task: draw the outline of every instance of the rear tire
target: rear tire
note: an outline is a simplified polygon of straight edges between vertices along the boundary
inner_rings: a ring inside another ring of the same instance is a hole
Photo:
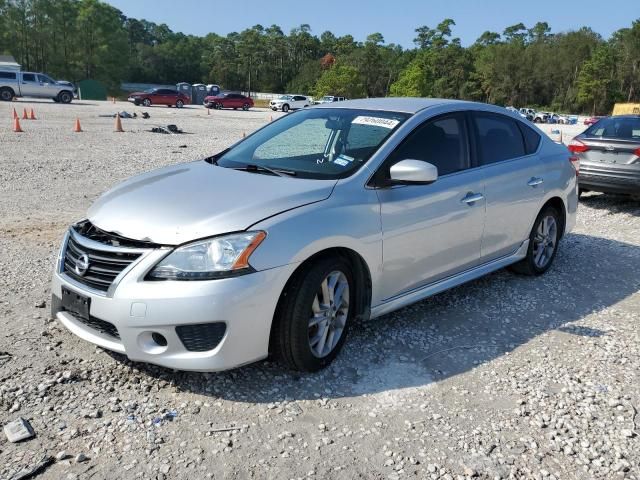
[[[15,95],[14,91],[10,88],[7,87],[0,89],[0,100],[5,101],[12,101]]]
[[[329,365],[339,353],[346,339],[354,310],[355,287],[351,270],[347,261],[340,258],[325,258],[311,265],[305,270],[297,273],[287,286],[280,299],[274,320],[274,330],[272,338],[274,352],[279,360],[291,369],[310,372],[315,372]]]
[[[529,244],[525,258],[510,267],[513,271],[524,275],[535,276],[545,273],[552,265],[558,250],[558,246],[562,232],[562,224],[559,212],[553,207],[547,205],[539,214],[535,221],[529,237]]]

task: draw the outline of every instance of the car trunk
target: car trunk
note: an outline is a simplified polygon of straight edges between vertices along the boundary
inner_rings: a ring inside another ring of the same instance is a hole
[[[640,149],[640,141],[615,139],[607,139],[599,137],[591,137],[585,136],[579,140],[590,149],[583,153],[581,160],[588,162],[595,162],[611,164],[628,165],[638,161],[638,156],[636,150]],[[638,166],[640,169],[640,162]]]

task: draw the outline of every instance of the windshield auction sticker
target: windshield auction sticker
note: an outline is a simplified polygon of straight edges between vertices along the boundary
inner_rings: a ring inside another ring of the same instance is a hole
[[[357,124],[375,126],[391,129],[398,125],[399,121],[398,120],[378,117],[366,116],[357,116],[352,122],[352,124]]]

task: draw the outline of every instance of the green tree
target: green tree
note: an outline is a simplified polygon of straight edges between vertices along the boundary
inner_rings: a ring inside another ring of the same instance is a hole
[[[364,86],[361,81],[359,72],[355,67],[347,65],[341,65],[336,63],[333,67],[324,71],[318,80],[315,86],[314,93],[316,97],[321,97],[327,95],[333,95],[344,96],[348,98],[359,98],[364,96],[366,92]]]
[[[577,84],[578,91],[577,96],[577,100],[586,107],[590,108],[593,115],[597,113],[604,113],[609,110],[612,102],[611,89],[613,83],[614,59],[610,46],[605,44],[598,47],[594,52],[591,58],[584,63],[578,77]]]

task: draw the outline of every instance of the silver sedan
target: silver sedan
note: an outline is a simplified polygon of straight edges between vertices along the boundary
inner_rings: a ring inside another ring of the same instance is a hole
[[[506,266],[520,273],[539,276],[551,267],[562,236],[574,226],[577,204],[577,159],[518,115],[490,105],[449,100],[390,98],[348,101],[321,105],[284,116],[220,153],[201,160],[160,169],[127,180],[98,198],[83,220],[71,226],[63,240],[52,284],[52,312],[66,328],[88,341],[126,355],[131,359],[183,370],[212,371],[236,367],[274,355],[290,368],[307,371],[322,369],[337,356],[354,324],[377,317]]]

